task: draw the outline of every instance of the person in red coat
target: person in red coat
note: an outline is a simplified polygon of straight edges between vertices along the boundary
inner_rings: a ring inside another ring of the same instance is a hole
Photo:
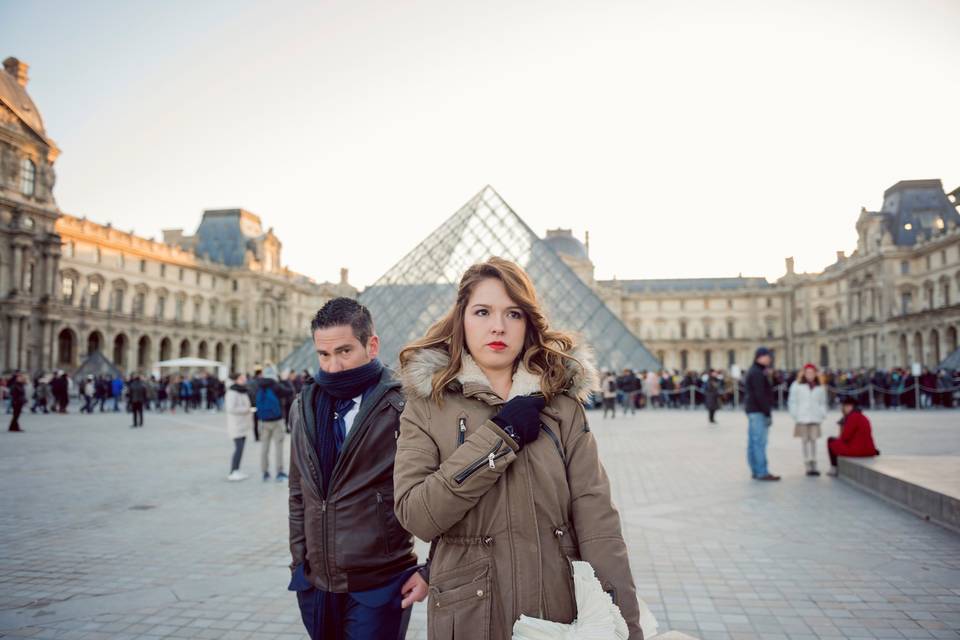
[[[872,428],[869,420],[860,410],[856,399],[852,397],[845,397],[842,403],[843,417],[840,421],[841,431],[839,438],[832,437],[828,438],[827,444],[831,465],[830,476],[837,476],[837,460],[838,456],[851,457],[872,457],[880,454],[875,445],[872,435]]]

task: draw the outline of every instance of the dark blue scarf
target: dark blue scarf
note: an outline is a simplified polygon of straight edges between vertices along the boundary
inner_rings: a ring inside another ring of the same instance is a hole
[[[331,476],[345,440],[345,415],[352,407],[353,399],[363,394],[370,388],[379,382],[384,367],[377,358],[363,366],[334,373],[318,372],[315,377],[319,390],[319,395],[316,405],[316,447],[320,465],[320,470],[323,494],[327,494]]]

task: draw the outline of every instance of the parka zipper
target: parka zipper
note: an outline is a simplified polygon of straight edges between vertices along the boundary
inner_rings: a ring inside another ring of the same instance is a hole
[[[565,455],[563,451],[562,446],[559,440],[552,430],[545,425],[541,423],[540,426],[541,430],[548,435],[553,442],[565,466],[566,464]]]
[[[498,453],[504,445],[503,439],[499,439],[496,445],[489,452],[466,467],[454,476],[454,481],[458,484],[463,484],[471,476],[485,466],[489,466],[492,470],[496,468],[495,461],[507,455],[511,450],[508,446],[505,451]]]
[[[463,445],[465,441],[466,429],[466,417],[460,417],[458,423],[458,442],[457,446]]]

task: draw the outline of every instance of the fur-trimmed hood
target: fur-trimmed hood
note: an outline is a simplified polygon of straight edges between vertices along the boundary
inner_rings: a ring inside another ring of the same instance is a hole
[[[399,374],[405,394],[409,397],[426,399],[431,396],[433,377],[437,372],[446,368],[450,361],[450,355],[443,349],[421,349],[412,355]],[[581,402],[585,401],[590,393],[599,388],[599,381],[591,350],[584,347],[575,347],[570,353],[582,366],[571,360],[566,360],[567,376],[566,393]],[[470,355],[464,353],[460,369],[455,382],[451,386],[458,383],[461,388],[471,385],[491,386],[488,379]],[[514,375],[509,399],[534,393],[540,390],[540,378],[521,365]]]

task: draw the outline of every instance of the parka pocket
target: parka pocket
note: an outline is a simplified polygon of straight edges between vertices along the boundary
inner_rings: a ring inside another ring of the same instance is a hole
[[[479,640],[489,640],[491,632],[492,596],[491,590],[492,584],[490,562],[485,560],[451,570],[431,577],[428,606],[428,626],[432,640],[452,640],[456,638],[467,638]]]

